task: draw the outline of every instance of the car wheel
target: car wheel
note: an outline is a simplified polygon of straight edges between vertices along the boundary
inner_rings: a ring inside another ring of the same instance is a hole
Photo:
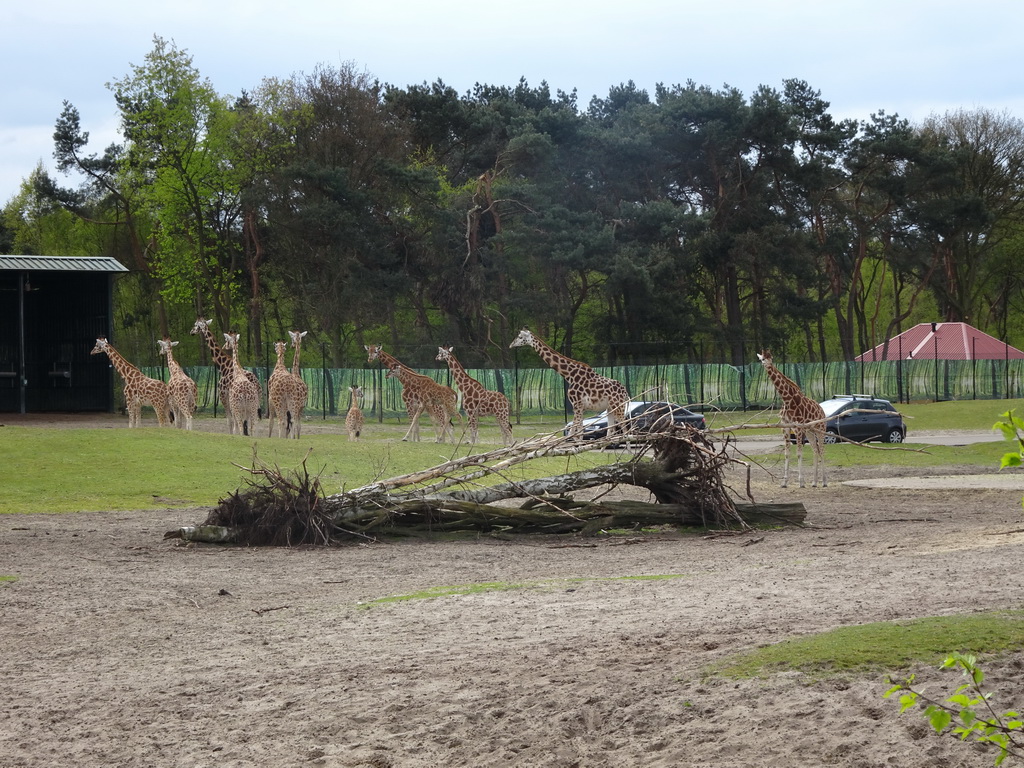
[[[898,428],[893,428],[886,435],[885,441],[889,443],[902,443],[904,439],[904,433]]]
[[[824,435],[824,444],[836,444],[839,440],[839,436],[836,430],[831,428],[827,429]]]

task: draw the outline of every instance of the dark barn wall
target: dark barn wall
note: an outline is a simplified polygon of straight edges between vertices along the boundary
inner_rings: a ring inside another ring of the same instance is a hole
[[[12,361],[16,369],[18,358],[17,283],[27,273],[28,281],[27,290],[22,291],[24,302],[25,354],[25,411],[30,412],[53,411],[110,411],[113,405],[111,369],[106,355],[90,355],[97,337],[108,335],[111,323],[110,312],[111,275],[107,273],[34,271],[2,276],[0,304],[0,372],[4,372],[6,360]],[[0,377],[0,411],[19,411],[21,395],[15,379]],[[15,291],[7,290],[13,278]]]

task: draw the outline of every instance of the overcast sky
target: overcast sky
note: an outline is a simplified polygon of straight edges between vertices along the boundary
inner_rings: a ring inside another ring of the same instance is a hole
[[[113,0],[24,0],[4,6],[0,66],[0,205],[8,201],[40,160],[52,170],[52,131],[65,99],[77,106],[95,153],[117,138],[115,105],[106,84],[128,75],[132,64],[142,64],[156,34],[192,54],[194,67],[223,95],[237,95],[264,79],[311,72],[318,64],[350,64],[385,82],[400,86],[442,81],[463,94],[477,83],[514,86],[522,77],[533,87],[545,80],[553,91],[577,89],[581,108],[611,87],[631,80],[653,94],[656,83],[738,87],[747,96],[760,84],[780,88],[784,79],[799,78],[821,92],[835,117],[865,119],[880,109],[916,121],[957,108],[990,108],[1024,119],[1024,67],[1021,62],[1024,4],[1013,0],[716,0],[633,0],[629,3],[569,0],[513,0],[509,2],[460,2],[456,0],[246,0],[177,0],[168,4]]]

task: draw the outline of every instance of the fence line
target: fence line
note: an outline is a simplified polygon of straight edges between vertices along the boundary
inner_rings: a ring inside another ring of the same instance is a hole
[[[944,400],[1021,398],[1024,384],[1024,360],[933,361],[925,360],[892,361],[777,364],[779,369],[797,383],[809,397],[820,401],[841,393],[863,393],[900,402]],[[759,362],[740,367],[722,364],[696,364],[595,367],[596,372],[623,382],[634,399],[667,400],[706,410],[763,410],[778,404],[777,394]],[[323,418],[347,412],[350,385],[361,385],[364,391],[362,407],[368,418],[389,418],[405,414],[399,382],[386,378],[381,367],[348,369],[304,368],[301,373],[309,388],[307,418],[318,414]],[[509,368],[467,369],[467,373],[489,389],[506,393],[516,414],[569,416],[564,380],[551,368]],[[216,366],[183,366],[197,383],[199,412],[211,413],[223,410],[218,400]],[[445,385],[454,385],[447,368],[416,370]],[[270,367],[248,368],[257,375],[265,393]],[[168,379],[166,367],[143,367],[145,375]]]

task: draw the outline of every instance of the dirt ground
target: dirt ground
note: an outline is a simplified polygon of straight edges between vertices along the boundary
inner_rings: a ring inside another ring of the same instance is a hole
[[[919,715],[898,715],[895,702],[883,700],[884,673],[817,680],[795,672],[741,682],[702,675],[708,663],[760,645],[853,624],[1021,606],[1020,578],[1024,539],[1020,490],[973,488],[942,490],[875,489],[842,485],[843,480],[901,473],[833,467],[828,489],[780,489],[760,472],[752,485],[758,501],[803,501],[809,527],[734,537],[634,536],[380,543],[300,550],[251,549],[164,541],[163,532],[204,519],[202,509],[0,517],[0,575],[17,579],[0,583],[0,641],[2,645],[0,766],[559,766],[752,766],[989,766],[993,755],[932,732]],[[1024,654],[986,663],[987,680],[1004,709],[1024,703]],[[514,587],[368,605],[369,601],[442,587],[490,582]],[[922,667],[918,680],[943,690],[960,682],[957,676]]]

